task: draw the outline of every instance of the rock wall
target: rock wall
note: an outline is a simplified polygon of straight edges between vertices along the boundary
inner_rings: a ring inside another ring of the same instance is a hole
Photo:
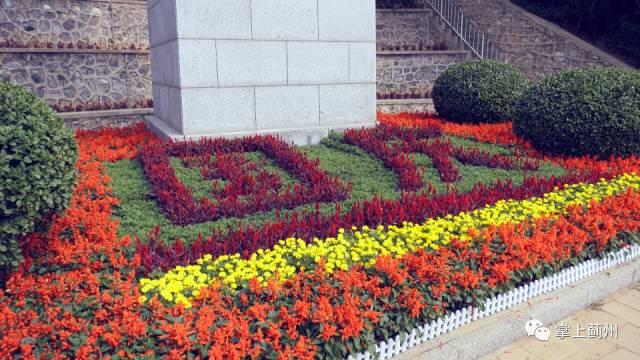
[[[126,100],[131,102],[148,99],[151,93],[151,72],[148,54],[108,53],[77,53],[53,52],[51,53],[0,53],[0,80],[8,81],[21,85],[49,103],[66,105],[90,102],[116,102]]]
[[[466,51],[454,50],[455,51],[420,52],[401,54],[378,54],[377,59],[377,88],[379,93],[390,92],[415,92],[422,93],[427,90],[432,88],[436,78],[450,66],[454,64],[462,62],[470,58],[470,54]]]
[[[23,86],[50,104],[73,105],[97,102],[104,103],[126,101],[131,103],[151,98],[151,70],[148,50],[126,50],[132,46],[139,49],[148,49],[146,1],[136,0],[0,0],[0,41],[11,39],[25,48],[0,48],[0,80],[10,81]],[[78,43],[98,45],[101,49],[76,49]],[[74,44],[73,49],[59,49],[57,43]],[[40,48],[49,41],[51,49]]]
[[[379,50],[398,45],[411,45],[418,46],[419,44],[428,45],[434,42],[440,42],[444,41],[450,48],[455,48],[455,45],[442,34],[441,27],[435,21],[432,11],[425,9],[378,9],[376,13],[376,28],[377,46]]]
[[[137,47],[148,48],[148,37],[146,7],[146,1],[142,0],[0,0],[0,39],[13,39],[24,44],[36,42],[69,43],[75,43],[79,41],[98,44],[105,48],[129,48],[131,44]]]
[[[508,61],[521,69],[529,78],[534,80],[563,69],[599,65],[624,65],[609,55],[577,38],[556,26],[532,15],[512,4],[507,0],[457,0],[457,5],[463,10],[465,18],[474,21],[505,54]]]

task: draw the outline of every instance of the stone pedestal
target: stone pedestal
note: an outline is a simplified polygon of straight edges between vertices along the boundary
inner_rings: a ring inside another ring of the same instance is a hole
[[[148,123],[162,135],[173,138],[194,138],[206,136],[236,136],[260,133],[277,133],[299,144],[318,142],[329,130],[370,125],[375,122],[376,94],[376,55],[375,0],[148,0],[148,9],[155,115],[148,118]]]

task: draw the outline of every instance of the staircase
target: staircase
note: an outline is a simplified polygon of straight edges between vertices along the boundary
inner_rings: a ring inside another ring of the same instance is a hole
[[[570,68],[599,65],[627,67],[629,66],[554,25],[527,12],[505,0],[425,0],[437,13],[439,9],[444,8],[443,17],[458,33],[468,37],[469,47],[475,47],[476,57],[494,59],[514,64],[532,80],[538,79],[547,74]],[[467,35],[469,27],[473,29],[471,36]]]

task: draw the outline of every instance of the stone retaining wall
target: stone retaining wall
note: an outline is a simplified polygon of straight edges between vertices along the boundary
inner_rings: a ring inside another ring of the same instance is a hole
[[[0,48],[0,80],[10,81],[23,86],[51,104],[74,105],[90,102],[116,102],[123,101],[134,102],[151,98],[151,70],[148,50],[124,50],[132,46],[138,49],[148,49],[148,35],[146,1],[142,0],[0,0],[0,42],[10,38],[19,44],[43,46],[49,42],[53,49],[37,48]],[[58,49],[59,42],[65,45],[72,44],[77,47],[78,42],[99,46],[101,50],[89,49]]]
[[[435,114],[435,110],[432,99],[407,99],[403,100],[377,100],[377,111],[390,114],[405,113],[426,113]]]
[[[0,0],[0,40],[11,38],[25,44],[30,42],[75,43],[79,41],[99,44],[106,48],[135,46],[144,48],[148,48],[146,1],[142,0]]]
[[[47,53],[14,52],[8,53],[0,53],[0,80],[9,81],[23,86],[50,104],[59,103],[63,105],[91,102],[114,102],[126,100],[131,102],[151,98],[151,73],[148,53],[70,53],[53,50]]]
[[[475,22],[500,49],[506,56],[509,62],[517,66],[531,79],[535,80],[564,69],[599,65],[629,67],[627,65],[551,23],[537,17],[514,5],[507,0],[458,0],[457,3],[464,13],[465,19]]]
[[[135,123],[144,121],[144,117],[153,113],[153,109],[123,109],[121,110],[93,111],[87,112],[63,113],[59,114],[63,118],[66,125],[74,129],[91,129],[109,127],[122,127],[131,125]]]
[[[394,53],[378,53],[377,60],[377,86],[378,92],[383,93],[387,91],[396,92],[423,92],[433,87],[436,78],[450,66],[454,64],[462,62],[468,59],[471,55],[466,51],[432,51],[434,52]]]
[[[444,35],[431,10],[425,9],[378,9],[376,12],[376,40],[378,49],[385,48],[397,45],[411,45],[418,46],[419,44],[428,45],[437,42],[443,41],[452,49],[456,48],[454,43]]]

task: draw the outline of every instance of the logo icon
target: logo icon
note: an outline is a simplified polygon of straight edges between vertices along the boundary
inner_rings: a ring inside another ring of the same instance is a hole
[[[530,319],[525,325],[525,329],[528,336],[535,336],[537,340],[544,341],[548,341],[551,335],[549,329],[543,326],[543,324],[541,321],[534,319]]]

